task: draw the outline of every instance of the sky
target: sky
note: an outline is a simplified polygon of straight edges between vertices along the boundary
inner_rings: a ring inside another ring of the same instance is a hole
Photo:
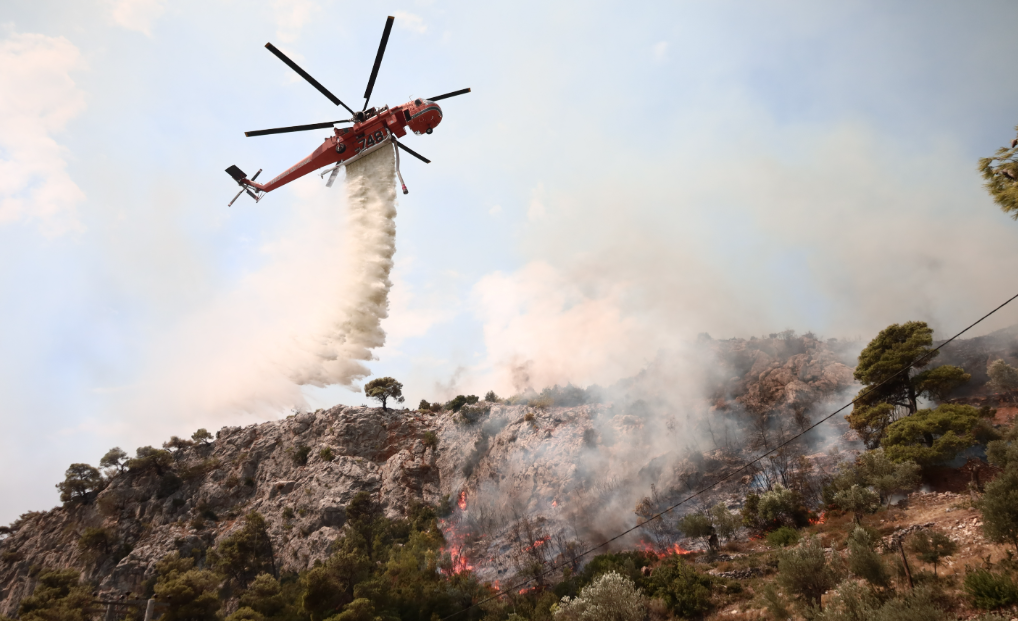
[[[982,188],[975,162],[1014,138],[1018,85],[1007,70],[1017,51],[1018,6],[1011,2],[512,2],[240,0],[16,0],[0,4],[0,423],[0,524],[58,503],[55,487],[70,462],[96,463],[110,446],[158,445],[170,436],[276,418],[298,408],[368,403],[357,386],[298,386],[292,382],[287,352],[315,340],[343,301],[349,256],[344,192],[311,174],[255,202],[245,197],[226,208],[237,187],[223,170],[231,164],[272,177],[312,152],[329,130],[245,139],[243,131],[345,118],[336,107],[263,48],[271,41],[351,106],[360,105],[386,15],[397,17],[371,103],[392,105],[470,86],[472,94],[443,101],[444,120],[432,135],[405,139],[433,163],[402,158],[409,195],[399,195],[395,257],[384,345],[367,364],[373,376],[402,380],[408,404],[491,390],[501,395],[556,384],[610,384],[705,332],[716,338],[757,336],[789,329],[830,337],[868,339],[890,323],[923,319],[947,337],[1015,293],[1016,223],[1000,212]],[[979,327],[975,334],[1018,323],[1018,307],[1009,307]]]

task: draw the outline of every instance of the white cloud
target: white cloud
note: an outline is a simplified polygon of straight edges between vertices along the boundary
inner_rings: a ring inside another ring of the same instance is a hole
[[[423,18],[417,15],[404,11],[396,11],[392,14],[396,19],[395,23],[405,29],[422,34],[427,31],[427,26],[424,22]]]
[[[67,172],[66,150],[52,137],[85,108],[85,97],[69,74],[82,65],[79,50],[65,38],[12,32],[0,42],[0,175],[0,223],[28,220],[37,221],[46,235],[57,235],[82,228],[76,213],[77,205],[86,197]]]
[[[151,37],[151,30],[153,23],[166,11],[161,0],[113,0],[110,9],[114,22],[127,29],[139,32]]]
[[[310,21],[314,13],[320,11],[320,6],[312,0],[274,0],[272,4],[277,30],[277,38],[284,43],[291,43],[297,40],[300,36],[302,28]]]
[[[497,215],[502,213],[502,209],[501,205],[496,205],[492,207],[491,207],[488,212],[490,216],[497,216]]]
[[[669,43],[665,41],[657,42],[653,47],[653,54],[656,61],[660,62],[664,60],[666,56]]]

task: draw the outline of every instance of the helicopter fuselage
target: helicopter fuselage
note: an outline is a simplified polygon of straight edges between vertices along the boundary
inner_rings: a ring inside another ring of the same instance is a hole
[[[334,128],[334,135],[326,138],[323,143],[308,156],[281,174],[264,184],[244,178],[237,181],[242,185],[267,193],[323,167],[339,163],[344,163],[357,159],[384,144],[390,143],[390,134],[400,137],[405,136],[409,130],[416,134],[429,133],[440,123],[443,117],[440,106],[428,100],[417,99],[392,108],[371,109],[361,114],[367,118],[347,128]]]

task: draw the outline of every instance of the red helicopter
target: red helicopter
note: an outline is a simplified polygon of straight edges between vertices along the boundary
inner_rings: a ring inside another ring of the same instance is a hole
[[[471,92],[468,88],[425,99],[418,99],[393,107],[367,108],[395,17],[388,16],[364,96],[365,102],[361,112],[355,112],[269,42],[265,47],[336,105],[345,108],[353,117],[344,120],[245,132],[246,137],[330,128],[334,128],[334,135],[326,138],[316,150],[292,167],[267,183],[261,184],[255,182],[261,170],[250,178],[234,164],[225,170],[242,188],[230,202],[229,207],[245,192],[258,202],[267,193],[320,168],[335,164],[321,175],[332,172],[326,185],[330,188],[342,167],[388,145],[395,150],[396,170],[404,194],[409,193],[399,171],[399,148],[426,163],[431,161],[396,140],[406,135],[408,128],[416,134],[430,134],[443,118],[442,109],[434,102]],[[353,127],[341,128],[335,126],[351,122]]]

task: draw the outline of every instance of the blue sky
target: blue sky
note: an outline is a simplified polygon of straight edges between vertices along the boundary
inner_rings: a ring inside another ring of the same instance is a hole
[[[387,343],[369,367],[402,380],[409,401],[445,399],[459,392],[513,392],[512,368],[528,368],[532,384],[609,382],[636,372],[660,350],[675,349],[702,331],[721,339],[793,329],[863,339],[892,322],[924,318],[941,334],[958,329],[1014,293],[1015,223],[999,212],[982,190],[974,163],[1014,137],[1018,88],[1007,69],[1018,48],[1013,36],[1018,7],[1008,2],[778,2],[510,3],[181,0],[107,0],[7,2],[0,9],[0,390],[2,522],[56,503],[55,484],[71,461],[96,462],[107,448],[159,444],[170,435],[270,418],[303,400],[311,407],[364,403],[363,396],[344,387],[295,387],[286,381],[284,348],[310,336],[342,298],[344,194],[311,175],[256,204],[244,199],[226,209],[235,187],[223,170],[231,164],[272,177],[313,151],[326,131],[247,139],[244,130],[339,119],[340,111],[262,48],[270,40],[350,105],[359,105],[386,14],[397,18],[372,101],[382,105],[472,86],[474,93],[444,102],[445,120],[433,135],[407,139],[432,165],[404,159],[403,174],[412,193],[401,197]],[[986,330],[1018,322],[1013,308],[986,326]]]

